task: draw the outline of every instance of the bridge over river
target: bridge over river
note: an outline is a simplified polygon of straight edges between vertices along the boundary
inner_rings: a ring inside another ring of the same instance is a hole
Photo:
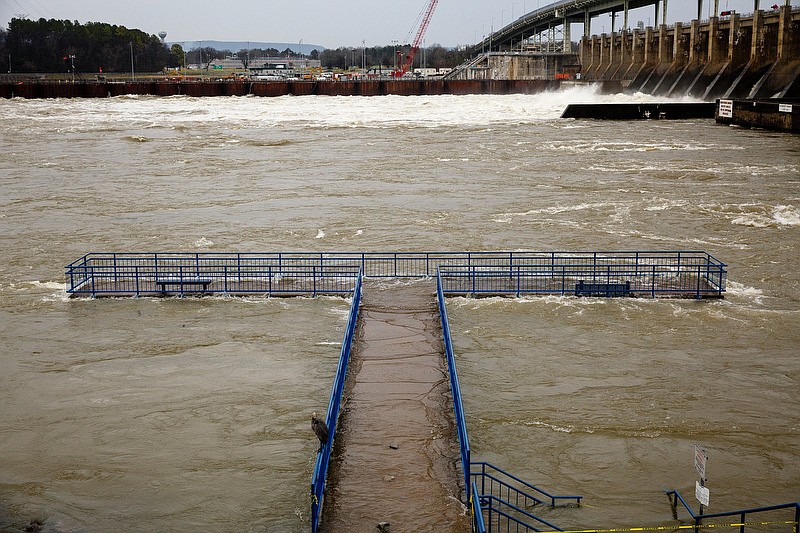
[[[311,486],[311,525],[313,531],[475,531],[559,529],[546,518],[549,509],[580,506],[581,496],[552,494],[487,463],[472,461],[444,296],[513,296],[554,294],[571,297],[719,298],[725,293],[726,264],[701,251],[578,252],[292,253],[255,254],[223,253],[90,253],[66,266],[67,292],[73,297],[134,296],[185,296],[205,294],[289,296],[331,294],[353,298],[327,411],[328,439],[318,451]]]

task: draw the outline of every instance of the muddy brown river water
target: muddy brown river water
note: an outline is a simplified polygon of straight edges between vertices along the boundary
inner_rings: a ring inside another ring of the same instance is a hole
[[[584,495],[585,506],[549,512],[547,518],[564,528],[617,527],[674,524],[665,490],[675,488],[693,501],[693,444],[707,448],[711,512],[797,501],[800,490],[800,137],[719,126],[712,121],[593,122],[558,119],[566,103],[643,100],[574,90],[568,93],[516,96],[208,98],[117,98],[97,100],[0,100],[0,249],[0,528],[13,530],[42,519],[46,531],[89,532],[120,530],[301,532],[309,530],[309,488],[317,444],[308,424],[311,411],[325,412],[349,305],[344,299],[205,298],[68,300],[64,293],[63,266],[89,251],[151,251],[640,250],[703,249],[730,264],[728,291],[723,301],[547,298],[447,300],[474,460],[487,460],[552,492]],[[408,511],[430,512],[429,503],[410,496]]]

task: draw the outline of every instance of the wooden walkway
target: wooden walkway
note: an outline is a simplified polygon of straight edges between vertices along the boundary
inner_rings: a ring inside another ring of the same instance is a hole
[[[470,530],[468,510],[457,498],[464,493],[458,461],[459,451],[436,297],[435,280],[365,281],[362,297],[362,306],[347,378],[339,428],[333,454],[321,525],[323,532],[375,532],[381,523],[388,523],[391,533],[423,531],[464,532]]]

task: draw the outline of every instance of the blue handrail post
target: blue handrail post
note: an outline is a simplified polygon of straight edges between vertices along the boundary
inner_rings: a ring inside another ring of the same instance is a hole
[[[656,266],[655,262],[652,266],[651,288],[651,295],[654,299],[655,298],[655,294],[656,274]]]
[[[795,516],[793,529],[793,533],[800,533],[800,503],[798,503],[795,507]]]
[[[471,487],[471,494],[470,499],[472,503],[471,508],[473,515],[473,531],[476,533],[486,533],[486,528],[484,520],[480,498],[475,482],[472,482]]]
[[[91,285],[92,289],[91,293],[93,298],[96,296],[95,281],[94,263],[90,266],[91,274]]]
[[[700,299],[701,289],[701,273],[702,265],[698,264],[697,270],[697,274],[696,295],[696,299]]]
[[[476,272],[475,267],[471,266],[470,265],[471,283],[471,291],[473,295],[475,295],[476,277]]]

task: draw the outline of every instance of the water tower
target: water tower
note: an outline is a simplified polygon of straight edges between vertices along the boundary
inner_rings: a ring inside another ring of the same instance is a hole
[[[163,44],[167,35],[167,32],[162,30],[158,34]]]

